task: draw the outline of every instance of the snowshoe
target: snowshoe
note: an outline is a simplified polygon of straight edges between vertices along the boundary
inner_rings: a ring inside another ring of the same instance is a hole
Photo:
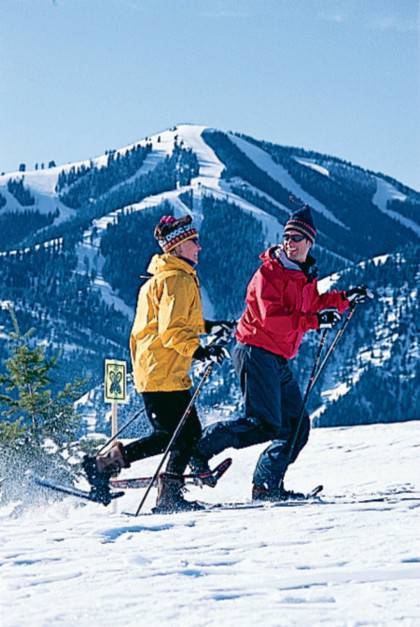
[[[94,500],[107,504],[111,501],[110,482],[111,477],[116,476],[122,468],[129,468],[130,464],[126,461],[123,446],[120,442],[114,442],[109,451],[104,455],[95,456],[85,455],[83,460],[82,465],[91,488],[90,494]]]
[[[252,490],[252,501],[267,501],[272,502],[294,500],[304,500],[308,497],[304,493],[292,491],[293,490],[286,490],[282,482],[278,488],[272,489],[265,486],[259,486],[254,484]]]

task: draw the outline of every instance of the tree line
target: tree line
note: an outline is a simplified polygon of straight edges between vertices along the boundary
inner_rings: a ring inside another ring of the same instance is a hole
[[[59,214],[59,210],[57,208],[55,212],[41,213],[37,210],[9,211],[0,215],[0,250],[10,250],[17,246],[24,238],[40,229],[52,224]]]
[[[122,209],[140,201],[146,197],[175,189],[180,186],[189,184],[192,178],[198,174],[199,166],[195,153],[179,146],[174,149],[172,156],[168,156],[149,173],[138,176],[135,180],[120,184],[96,200],[89,201],[79,209],[76,216],[58,225],[54,225],[44,230],[40,236],[29,238],[25,241],[25,245],[30,245],[39,241],[46,241],[56,238],[63,237],[70,246],[81,240],[84,231],[89,228],[93,220],[118,209]]]
[[[73,167],[68,171],[61,172],[57,180],[56,191],[60,192],[60,199],[63,203],[72,208],[79,208],[90,199],[95,199],[109,191],[113,187],[131,177],[139,170],[147,156],[152,151],[152,146],[149,142],[145,146],[137,145],[123,154],[115,151],[108,152],[106,166],[95,166],[91,160],[89,167],[83,164],[77,168]]]
[[[22,206],[31,206],[35,204],[35,200],[29,189],[24,186],[24,177],[18,179],[8,179],[7,186],[8,190],[16,199]]]

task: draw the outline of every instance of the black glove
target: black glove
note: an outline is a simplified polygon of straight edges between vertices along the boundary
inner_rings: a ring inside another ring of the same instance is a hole
[[[330,329],[334,327],[341,319],[341,315],[336,308],[327,308],[318,312],[317,315],[320,329]]]
[[[364,303],[368,299],[374,299],[374,293],[365,286],[359,286],[350,289],[346,293],[346,297],[349,302],[353,304]]]
[[[200,361],[209,361],[220,365],[225,359],[230,357],[229,353],[226,348],[216,345],[205,346],[207,347],[199,346],[193,355],[193,359],[196,359]]]

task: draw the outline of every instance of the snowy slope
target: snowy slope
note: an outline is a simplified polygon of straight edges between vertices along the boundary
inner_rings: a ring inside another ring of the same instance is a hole
[[[405,319],[411,319],[405,307],[412,308],[413,313],[418,297],[418,291],[415,285],[408,295],[398,293],[395,302],[391,294],[390,285],[377,289],[371,285],[376,299],[380,307],[370,323],[369,334],[369,341],[362,342],[352,351],[352,372],[345,377],[342,370],[339,375],[335,377],[335,384],[321,392],[321,397],[329,402],[333,401],[347,394],[358,382],[370,366],[383,369],[391,372],[395,366],[387,363],[392,358],[394,349],[405,332],[401,332]],[[365,271],[367,266],[379,268],[388,262],[392,263],[405,262],[401,253],[391,255],[382,255],[359,263],[355,267]],[[335,273],[320,280],[318,286],[320,293],[324,293],[334,288],[339,281],[349,273],[347,269],[340,273]],[[412,361],[418,360],[418,345],[416,341],[411,348],[409,343],[404,346],[405,355],[409,356],[411,351],[416,354]],[[327,407],[323,404],[313,413],[312,418],[319,417]],[[414,415],[416,410],[413,402]],[[389,393],[393,393],[391,387]],[[374,397],[372,392],[370,398]]]
[[[136,490],[122,498],[116,512],[93,504],[81,505],[71,499],[31,512],[17,520],[1,509],[3,533],[0,554],[2,569],[2,627],[97,626],[132,627],[140,625],[224,626],[333,625],[395,625],[414,626],[420,624],[418,518],[420,500],[398,500],[401,495],[420,497],[420,478],[417,469],[417,423],[408,423],[334,429],[315,430],[300,460],[290,472],[288,486],[307,489],[319,482],[326,484],[325,496],[358,494],[362,496],[389,494],[390,502],[321,504],[254,510],[202,512],[132,518],[124,516],[120,511],[135,511],[142,492]],[[263,445],[234,453],[234,465],[215,490],[194,488],[192,495],[211,501],[248,498],[252,468]],[[143,474],[155,466],[157,458],[137,464],[130,472]]]
[[[202,132],[215,130],[203,125],[181,124],[170,129],[162,131],[117,150],[114,153],[123,155],[136,146],[150,144],[153,148],[135,175],[112,188],[113,192],[120,185],[131,182],[135,179],[152,171],[167,156],[172,154],[175,141],[182,142],[194,152],[198,159],[200,166],[199,176],[191,181],[191,189],[198,190],[202,187],[208,190],[230,192],[230,186],[221,177],[225,165],[219,160],[214,152],[202,138]],[[54,222],[57,224],[74,216],[77,212],[65,206],[59,199],[55,189],[59,174],[81,166],[88,166],[92,164],[97,167],[106,166],[109,155],[103,154],[95,158],[44,169],[8,173],[0,176],[0,191],[7,200],[7,211],[15,211],[23,208],[7,190],[7,180],[24,177],[24,185],[29,188],[35,199],[35,204],[24,209],[37,209],[44,213],[55,210],[58,206],[61,216]],[[303,189],[283,167],[274,161],[269,153],[243,138],[228,132],[229,139],[259,168],[292,193],[310,205],[317,212],[333,223],[348,229],[325,205]],[[377,190],[373,200],[374,204],[390,217],[419,234],[420,230],[416,222],[387,209],[386,204],[389,199],[397,198],[403,201],[406,197],[380,177],[376,177]],[[330,173],[328,169],[318,164],[313,159],[294,157],[297,162],[328,177]],[[236,196],[235,201],[240,206],[240,197]]]
[[[206,143],[202,137],[202,133],[209,127],[197,125],[188,125],[186,124],[177,126],[177,131],[185,144],[193,150],[197,157],[200,165],[200,169],[199,176],[193,179],[192,186],[198,186],[203,185],[209,187],[213,187],[220,190],[220,178],[225,165],[218,159],[214,152]]]
[[[307,203],[316,211],[321,214],[329,220],[345,228],[347,228],[339,219],[320,202],[302,189],[302,188],[281,165],[275,163],[270,155],[260,148],[235,135],[229,134],[229,139],[261,169],[269,174],[275,180],[279,182],[282,186]]]
[[[252,215],[263,225],[267,246],[277,242],[281,236],[282,226],[277,219],[232,192],[229,184],[220,178],[225,166],[203,139],[202,134],[207,127],[201,125],[183,124],[172,129],[163,131],[137,143],[144,145],[149,141],[152,145],[152,150],[138,171],[129,181],[151,171],[167,156],[172,154],[175,141],[184,142],[185,146],[193,150],[199,160],[199,175],[193,178],[190,185],[150,196],[137,203],[130,205],[129,212],[143,211],[168,201],[177,215],[182,215],[190,211],[181,201],[179,195],[191,189],[195,200],[192,213],[197,224],[201,223],[200,199],[207,194],[211,194],[215,197],[233,202],[237,208]],[[105,262],[100,252],[100,242],[109,224],[113,224],[120,213],[126,212],[126,208],[122,207],[98,218],[94,219],[77,246],[78,272],[82,273],[94,271],[96,276],[92,287],[99,291],[104,301],[118,310],[130,319],[133,314],[132,310],[115,292],[101,274]],[[46,198],[58,200],[54,190],[60,170],[69,170],[71,165],[78,167],[83,163],[89,165],[88,161],[47,170],[29,172],[25,177],[25,184],[34,190],[37,206],[47,202]],[[214,308],[204,288],[203,303],[205,314],[211,317]],[[92,160],[96,166],[106,165],[107,156],[103,155]],[[131,149],[134,144],[117,151],[122,154]],[[60,220],[69,215],[64,212]]]
[[[377,185],[377,189],[373,197],[372,202],[384,213],[390,217],[416,233],[420,237],[420,228],[418,224],[412,220],[401,215],[395,211],[387,208],[388,201],[395,200],[404,201],[407,197],[396,189],[395,187],[386,181],[376,176]]]
[[[10,172],[0,175],[0,187],[6,185],[9,179],[20,179],[23,175],[25,184],[33,191],[43,194],[51,195],[56,193],[55,190],[60,173],[69,171],[73,168],[78,169],[82,166],[88,167],[92,164],[97,167],[102,167],[106,165],[108,161],[108,155],[105,154],[92,158],[44,169]],[[171,154],[173,146],[174,131],[166,130],[149,137],[143,139],[121,148],[115,151],[115,154],[124,155],[138,145],[145,146],[148,142],[152,143],[154,153],[158,153],[158,161],[167,154]],[[142,166],[142,173],[147,173],[150,169],[150,162],[146,159]]]
[[[328,169],[318,164],[312,159],[307,159],[295,157],[294,159],[299,163],[308,167],[325,176],[330,176],[330,173]]]
[[[16,172],[3,175],[0,176],[0,193],[6,198],[8,211],[25,211],[37,210],[43,214],[52,213],[58,208],[60,213],[54,224],[58,224],[69,219],[74,216],[76,212],[62,203],[55,191],[55,187],[59,173],[62,171],[71,168],[66,166],[28,172]],[[34,198],[34,204],[29,206],[22,206],[11,193],[7,190],[7,181],[10,179],[16,179],[20,180],[24,176],[24,187],[29,188]]]
[[[77,211],[73,210],[62,203],[55,189],[60,173],[67,172],[73,168],[78,169],[83,165],[87,167],[92,164],[97,167],[107,166],[108,156],[104,154],[89,160],[85,160],[44,169],[32,170],[23,172],[17,171],[0,175],[0,193],[7,199],[7,211],[32,210],[38,210],[42,213],[54,212],[57,207],[61,213],[53,223],[57,225],[77,215]],[[148,142],[152,144],[152,150],[134,176],[124,182],[130,182],[142,175],[149,173],[173,151],[175,131],[167,130],[115,151],[115,154],[123,155],[137,145],[145,146]],[[35,201],[34,205],[22,207],[12,194],[8,193],[7,182],[11,179],[20,179],[24,176],[24,186],[30,189]]]

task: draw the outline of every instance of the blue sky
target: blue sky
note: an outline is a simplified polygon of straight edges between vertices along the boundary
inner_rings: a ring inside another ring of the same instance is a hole
[[[201,123],[227,130],[234,130],[282,144],[300,146],[339,156],[362,166],[382,171],[420,190],[420,104],[418,0],[0,0],[0,171],[15,170],[21,161],[29,166],[54,159],[57,164],[97,156],[107,149],[120,147],[180,122]]]

